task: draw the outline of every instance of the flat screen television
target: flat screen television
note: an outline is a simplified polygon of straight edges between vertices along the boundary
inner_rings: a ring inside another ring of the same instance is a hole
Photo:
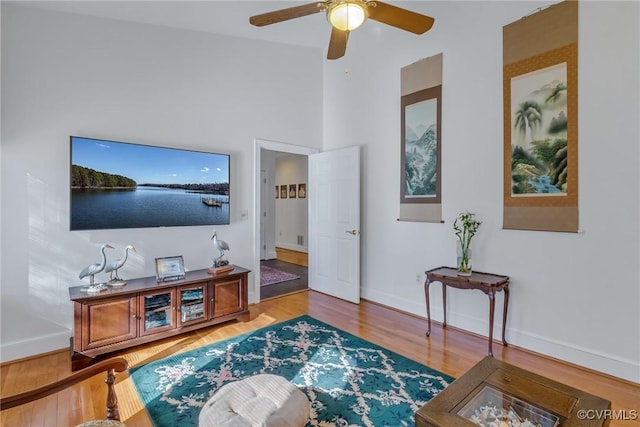
[[[70,171],[70,230],[90,230],[230,224],[230,156],[226,154],[203,152],[71,136],[70,141],[71,164]]]

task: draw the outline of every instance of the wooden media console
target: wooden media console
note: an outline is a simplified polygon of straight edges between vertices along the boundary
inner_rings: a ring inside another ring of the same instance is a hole
[[[110,287],[106,290],[95,293],[86,292],[84,286],[70,287],[70,298],[74,303],[74,323],[71,344],[72,353],[71,358],[73,371],[83,368],[93,362],[96,357],[119,350],[177,335],[232,320],[249,321],[248,298],[248,270],[234,265],[231,271],[218,274],[209,274],[206,269],[187,272],[183,279],[167,282],[158,282],[154,276],[129,280],[126,285],[119,287]]]

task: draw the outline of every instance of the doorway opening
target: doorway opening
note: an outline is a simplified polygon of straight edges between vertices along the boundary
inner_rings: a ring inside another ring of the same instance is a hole
[[[294,251],[287,249],[276,247],[276,251],[277,255],[275,259],[261,260],[260,287],[260,298],[263,300],[297,292],[300,292],[308,289],[308,254],[305,252]]]
[[[309,216],[307,199],[308,157],[300,154],[262,150],[262,168],[261,172],[263,188],[262,208],[261,227],[262,250],[260,272],[260,299],[271,298],[308,289],[307,271],[308,263],[308,220]]]
[[[256,251],[253,300],[258,301],[308,289],[308,208],[306,192],[308,182],[307,173],[308,155],[318,152],[316,149],[271,141],[256,139],[256,174],[259,178],[257,198],[256,227]]]

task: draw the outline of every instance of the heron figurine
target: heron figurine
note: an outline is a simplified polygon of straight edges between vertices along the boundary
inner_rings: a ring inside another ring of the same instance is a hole
[[[211,239],[213,242],[213,246],[220,252],[220,256],[213,261],[213,267],[221,267],[229,264],[228,260],[223,260],[225,252],[230,250],[229,245],[225,241],[218,239],[216,230],[214,229],[213,235],[212,235]]]
[[[90,277],[90,286],[94,286],[94,276],[99,273],[103,271],[106,265],[106,258],[105,249],[108,248],[114,249],[111,245],[107,244],[102,244],[101,249],[102,259],[100,263],[91,264],[83,269],[79,274],[79,278],[82,279],[88,276]]]
[[[110,274],[110,279],[108,283],[111,286],[124,286],[127,282],[122,280],[118,275],[118,270],[126,263],[128,256],[130,250],[136,252],[135,246],[131,245],[127,245],[124,250],[124,254],[123,258],[117,259],[108,263],[104,269],[104,272]]]

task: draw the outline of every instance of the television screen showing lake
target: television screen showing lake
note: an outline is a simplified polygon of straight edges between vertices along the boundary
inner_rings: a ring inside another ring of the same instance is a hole
[[[130,228],[224,224],[229,224],[229,201],[228,196],[223,196],[189,192],[185,190],[159,187],[138,187],[131,190],[72,190],[71,205],[71,230],[80,230]]]
[[[208,225],[230,224],[229,194],[230,155],[127,143],[71,136],[70,199],[70,230],[85,230]]]

